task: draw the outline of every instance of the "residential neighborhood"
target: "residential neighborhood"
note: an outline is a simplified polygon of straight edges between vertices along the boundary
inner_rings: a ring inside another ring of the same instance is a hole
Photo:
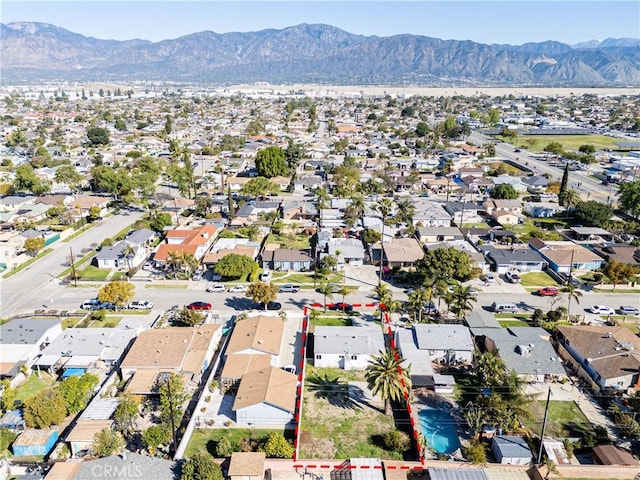
[[[639,98],[628,93],[539,95],[533,91],[468,97],[336,91],[323,87],[283,90],[260,84],[221,88],[191,84],[53,84],[1,87],[0,193],[0,478],[103,478],[91,472],[122,468],[148,472],[149,478],[181,478],[198,465],[213,461],[227,478],[356,478],[355,471],[370,469],[376,479],[524,478],[636,478],[640,464],[640,186]]]

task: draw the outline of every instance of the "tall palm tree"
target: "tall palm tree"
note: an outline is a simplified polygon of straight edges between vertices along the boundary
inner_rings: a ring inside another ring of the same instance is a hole
[[[364,198],[359,194],[352,196],[350,205],[355,215],[360,221],[361,226],[364,228],[364,217],[365,205]]]
[[[385,414],[391,417],[391,401],[400,401],[403,397],[404,391],[411,388],[411,383],[408,368],[401,367],[404,359],[398,356],[396,350],[381,351],[379,356],[373,357],[366,369],[365,376],[369,389],[376,395],[380,395],[383,399],[385,403]]]
[[[392,293],[387,284],[379,284],[376,288],[376,293],[380,304],[386,305],[390,303],[393,299],[392,297]]]
[[[413,225],[413,217],[415,216],[416,210],[415,206],[410,198],[397,199],[396,204],[398,212],[398,216],[401,220],[403,222],[407,223],[407,225]]]
[[[584,294],[579,290],[577,285],[569,283],[563,287],[562,291],[567,294],[568,305],[567,310],[567,319],[570,320],[571,316],[571,303],[574,299],[576,303],[579,304],[579,299]]]
[[[199,264],[198,260],[192,252],[183,251],[181,257],[183,270],[188,276],[192,274],[197,268]]]
[[[449,305],[449,310],[455,314],[458,321],[468,312],[470,312],[473,308],[473,303],[477,301],[477,299],[471,292],[471,287],[459,285],[456,285],[451,296],[451,301]]]
[[[582,200],[579,194],[576,190],[572,189],[568,189],[564,194],[564,200],[563,200],[565,208],[568,210],[575,208],[578,204],[582,202]]]
[[[324,281],[322,281],[319,286],[318,290],[324,297],[324,310],[326,313],[327,305],[327,298],[331,299],[333,297],[334,289],[334,285],[328,282]]]
[[[177,272],[181,269],[182,265],[182,259],[181,252],[177,250],[173,250],[168,253],[166,264],[167,268],[175,274],[173,275],[177,277]]]
[[[384,247],[383,249],[384,241],[385,221],[393,210],[393,205],[392,201],[388,198],[382,198],[375,208],[380,214],[382,218],[382,236],[381,243],[380,262],[379,279],[378,283],[381,284],[382,280],[382,274],[384,263]]]
[[[133,268],[131,261],[135,256],[136,251],[134,246],[130,244],[126,244],[128,245],[123,249],[122,254],[124,258],[126,261],[128,268]]]
[[[423,319],[423,314],[425,306],[430,301],[431,293],[431,287],[420,287],[409,294],[408,304],[412,311],[415,319],[418,323],[422,323]]]

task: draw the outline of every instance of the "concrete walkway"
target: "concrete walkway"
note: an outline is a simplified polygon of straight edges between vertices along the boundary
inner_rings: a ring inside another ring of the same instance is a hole
[[[549,384],[536,384],[524,385],[524,394],[531,395],[537,400],[545,401],[548,393],[548,389],[551,388],[551,400],[560,401],[574,401],[576,404],[591,423],[605,427],[609,434],[610,438],[617,439],[618,435],[617,430],[612,422],[594,399],[580,388],[571,383],[562,384],[560,383],[553,383]]]

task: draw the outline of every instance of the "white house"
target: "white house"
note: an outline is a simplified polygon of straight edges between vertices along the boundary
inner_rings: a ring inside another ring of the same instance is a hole
[[[413,329],[418,349],[427,351],[432,362],[447,363],[464,362],[470,364],[473,358],[474,344],[469,328],[463,325],[435,324],[414,324]]]
[[[341,368],[346,370],[359,369],[365,369],[373,356],[377,355],[385,349],[383,334],[379,327],[346,326],[316,326],[314,334],[314,366],[321,367]]]

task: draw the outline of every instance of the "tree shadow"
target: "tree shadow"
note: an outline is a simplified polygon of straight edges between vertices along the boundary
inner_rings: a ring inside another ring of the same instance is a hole
[[[359,408],[349,394],[349,384],[339,377],[335,378],[330,378],[326,373],[323,375],[317,374],[307,379],[309,391],[313,393],[318,398],[327,400],[333,406],[346,409],[352,409]]]
[[[227,297],[225,300],[225,305],[232,308],[236,310],[250,310],[256,308],[256,304],[252,299],[245,297]]]

